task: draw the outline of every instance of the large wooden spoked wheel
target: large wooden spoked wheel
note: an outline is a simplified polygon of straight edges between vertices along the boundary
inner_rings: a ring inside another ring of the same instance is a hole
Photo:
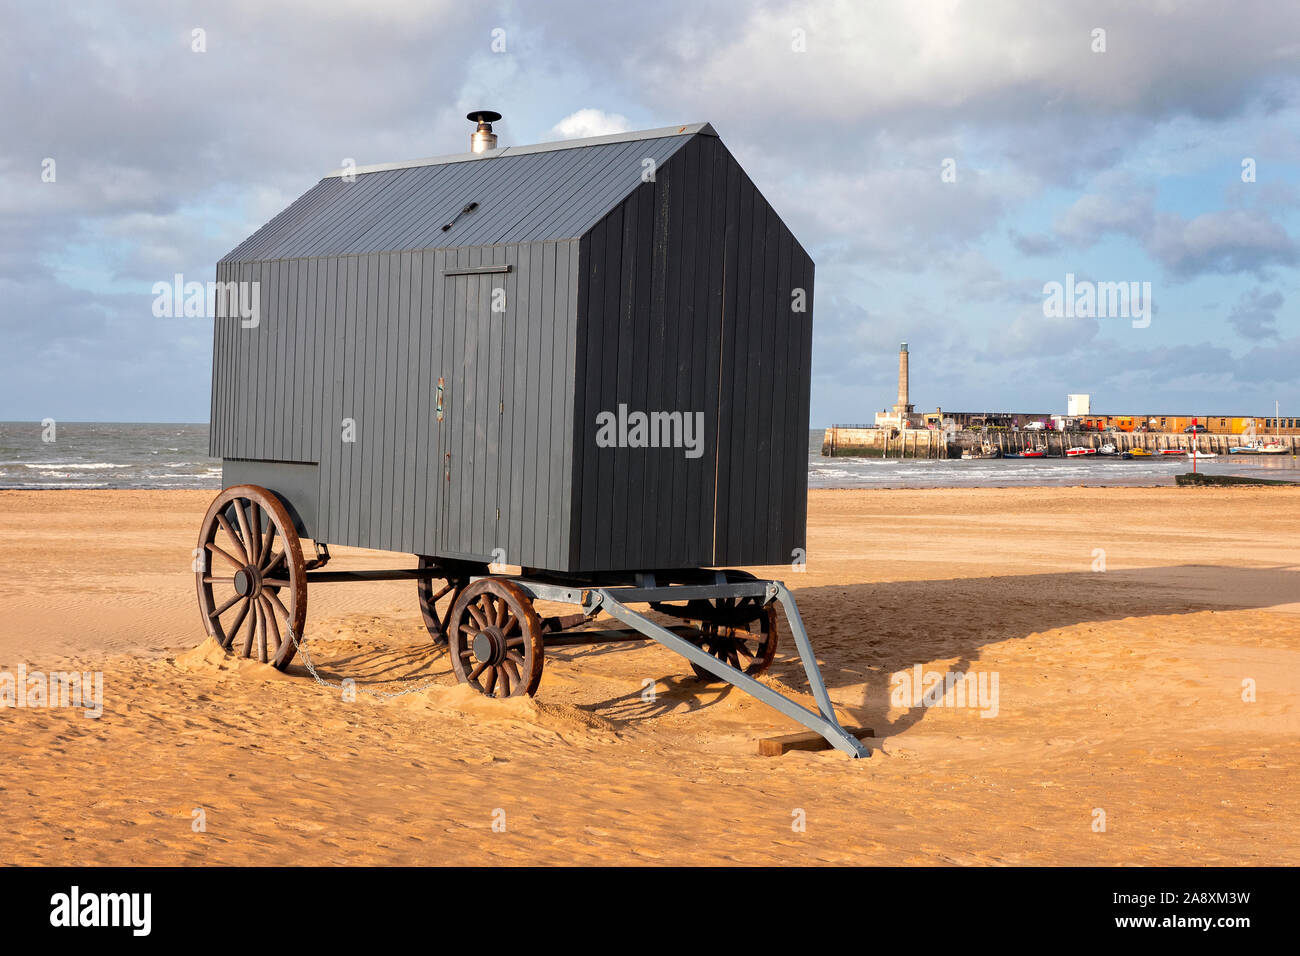
[[[542,675],[544,651],[541,623],[529,597],[513,583],[486,578],[470,583],[455,601],[450,618],[449,645],[454,673],[460,682],[469,684],[486,696],[502,698],[535,694]]]
[[[293,658],[295,647],[288,633],[290,626],[301,642],[306,614],[306,574],[300,540],[286,508],[275,495],[260,486],[242,485],[226,489],[213,501],[203,521],[199,539],[201,568],[196,568],[199,604],[206,630],[227,652],[285,669]]]
[[[768,669],[774,657],[778,642],[778,632],[775,601],[764,607],[756,597],[714,599],[708,603],[712,610],[702,613],[703,620],[698,623],[699,635],[691,641],[713,656],[750,676],[757,676]],[[705,681],[718,681],[719,678],[692,661],[691,666],[697,677]]]

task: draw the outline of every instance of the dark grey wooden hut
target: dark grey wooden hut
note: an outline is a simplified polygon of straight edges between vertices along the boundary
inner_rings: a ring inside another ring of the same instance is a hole
[[[258,283],[259,324],[219,317],[215,326],[210,451],[223,460],[223,484],[258,483],[285,499],[303,535],[323,542],[572,573],[788,563],[805,543],[813,262],[707,123],[341,171],[327,176],[218,263],[217,281]],[[674,447],[603,447],[597,440],[597,415],[630,411],[704,413],[703,452],[694,458]]]

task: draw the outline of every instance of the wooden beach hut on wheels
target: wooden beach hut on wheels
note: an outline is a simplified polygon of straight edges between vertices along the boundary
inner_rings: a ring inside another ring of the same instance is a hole
[[[241,290],[255,309],[215,320],[210,452],[223,461],[223,488],[202,522],[198,590],[205,628],[230,651],[286,667],[304,637],[308,584],[413,577],[433,639],[448,642],[456,677],[496,696],[534,693],[546,644],[649,637],[684,655],[703,679],[731,681],[860,756],[862,745],[838,726],[790,592],[724,566],[799,564],[805,543],[813,262],[707,123],[521,147],[496,148],[492,112],[481,111],[469,154],[336,170],[219,261],[218,287]],[[811,711],[754,680],[775,654],[781,604],[819,709]],[[419,566],[400,571],[325,571],[331,544],[412,553]],[[574,604],[575,614],[541,619],[533,609],[534,599]],[[603,610],[625,626],[613,631],[576,630]],[[680,622],[666,627],[626,607],[644,603]]]

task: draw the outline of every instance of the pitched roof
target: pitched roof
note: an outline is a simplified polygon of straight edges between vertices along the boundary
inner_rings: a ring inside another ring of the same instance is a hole
[[[707,123],[668,128],[357,168],[354,180],[344,179],[344,170],[335,170],[223,258],[223,262],[300,258],[574,238],[582,236],[641,183],[644,158],[661,165],[694,135],[717,135]],[[462,212],[471,203],[478,204],[472,211]]]

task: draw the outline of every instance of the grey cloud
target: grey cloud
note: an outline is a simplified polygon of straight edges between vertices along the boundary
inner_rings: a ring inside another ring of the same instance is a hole
[[[1276,321],[1276,314],[1285,302],[1282,294],[1275,290],[1266,294],[1261,288],[1257,287],[1243,294],[1226,318],[1228,322],[1242,337],[1254,340],[1277,336]]]
[[[1300,257],[1296,244],[1284,228],[1271,220],[1261,211],[1225,210],[1205,213],[1189,219],[1177,214],[1165,213],[1158,216],[1148,242],[1148,248],[1152,255],[1175,274],[1185,277],[1203,273],[1231,273],[1248,272],[1258,274],[1271,265],[1295,265]]]
[[[1284,227],[1272,220],[1266,210],[1237,208],[1211,211],[1189,218],[1177,213],[1156,211],[1153,192],[1147,187],[1128,192],[1122,187],[1111,193],[1090,193],[1079,198],[1055,220],[1054,231],[1059,238],[1085,249],[1111,234],[1127,235],[1141,242],[1151,256],[1174,275],[1185,279],[1201,274],[1261,273],[1271,266],[1293,266],[1300,260],[1300,249]]]
[[[1029,234],[1021,233],[1013,229],[1009,231],[1009,237],[1018,251],[1027,256],[1042,256],[1051,254],[1060,250],[1061,244],[1057,239],[1048,234]]]

